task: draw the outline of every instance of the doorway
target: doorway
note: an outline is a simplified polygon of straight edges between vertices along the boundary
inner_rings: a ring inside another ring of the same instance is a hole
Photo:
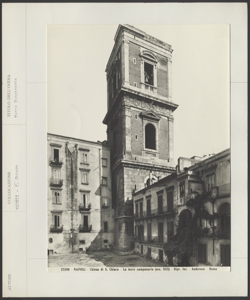
[[[162,262],[163,262],[163,250],[159,250],[159,261]]]
[[[152,248],[148,247],[148,258],[152,259],[151,258],[151,249]]]
[[[221,266],[230,266],[230,245],[221,245]]]
[[[83,224],[84,228],[88,228],[88,216],[84,216],[84,223]]]
[[[184,253],[181,257],[181,266],[189,266],[189,257],[188,253]]]

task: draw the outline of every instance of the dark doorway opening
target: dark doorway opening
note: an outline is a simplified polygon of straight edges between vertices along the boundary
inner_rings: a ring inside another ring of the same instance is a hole
[[[159,250],[159,261],[162,262],[163,262],[163,250]]]
[[[221,265],[224,266],[230,266],[230,245],[221,245]]]

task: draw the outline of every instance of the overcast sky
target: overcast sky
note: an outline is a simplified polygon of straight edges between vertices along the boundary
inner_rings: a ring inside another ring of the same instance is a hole
[[[230,106],[229,73],[230,69],[229,60],[229,25],[142,25],[130,24],[171,45],[173,49],[172,66],[172,100],[179,105],[174,114],[174,155],[176,162],[179,157],[201,156],[212,153],[217,153],[230,147]],[[48,25],[47,33],[48,89],[47,105],[48,115],[48,132],[93,141],[106,140],[106,126],[102,122],[107,111],[107,92],[105,68],[114,44],[114,38],[118,25]]]

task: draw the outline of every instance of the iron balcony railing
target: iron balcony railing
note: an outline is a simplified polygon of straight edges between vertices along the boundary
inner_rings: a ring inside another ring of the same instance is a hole
[[[229,239],[230,237],[230,226],[225,226],[225,227],[218,229],[217,232],[215,232],[214,236],[219,239]]]
[[[134,236],[134,241],[138,241],[143,242],[144,240],[144,236]]]
[[[56,159],[52,157],[49,159],[49,162],[50,166],[61,166],[63,163],[63,158],[59,158],[61,159],[57,158]]]
[[[79,204],[79,211],[89,211],[91,208],[91,204],[86,205],[82,204]]]
[[[163,237],[147,237],[147,238],[143,236],[134,236],[134,241],[141,242],[148,244],[162,244],[163,242]]]
[[[63,226],[57,227],[59,226],[51,225],[50,228],[50,232],[53,233],[61,233],[63,230]]]
[[[164,215],[171,215],[177,213],[177,211],[175,207],[169,209],[167,206],[163,206],[162,208],[157,208],[146,211],[140,212],[134,214],[134,218],[143,218],[154,217],[158,217]]]
[[[63,180],[61,179],[56,179],[52,178],[50,181],[50,186],[53,187],[61,187],[63,184]]]
[[[162,244],[163,242],[163,237],[152,237],[154,238],[149,238],[147,239],[147,243],[154,244]]]
[[[87,226],[81,225],[79,227],[79,232],[91,232],[92,228],[92,225]]]
[[[224,185],[218,186],[218,192],[219,196],[229,195],[231,191],[231,184],[229,183]]]
[[[107,205],[103,204],[102,207],[104,209],[108,209],[110,207]]]

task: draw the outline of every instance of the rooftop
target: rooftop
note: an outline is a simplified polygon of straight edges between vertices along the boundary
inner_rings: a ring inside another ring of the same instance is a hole
[[[159,46],[172,51],[172,46],[169,44],[154,37],[139,29],[131,25],[127,24],[122,25],[120,24],[115,35],[114,40],[116,41],[117,38],[120,32],[120,30],[124,30],[128,32],[132,33],[145,40],[147,40]]]
[[[85,140],[77,138],[67,136],[56,134],[51,133],[47,133],[48,136],[59,138],[67,140],[76,141],[83,143],[86,143],[95,145],[104,146],[108,148],[109,148],[108,143],[106,140],[101,142],[101,141],[94,142],[94,141]]]

